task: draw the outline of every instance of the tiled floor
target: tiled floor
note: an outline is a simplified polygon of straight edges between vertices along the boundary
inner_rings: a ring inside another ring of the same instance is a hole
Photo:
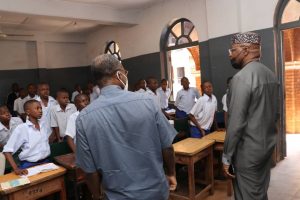
[[[272,169],[271,174],[271,179],[270,186],[268,192],[269,200],[300,200],[300,134],[291,134],[287,136],[287,156],[284,160],[280,162]],[[213,196],[209,196],[204,200],[233,200],[235,197],[227,197],[226,192],[226,186],[224,181],[215,181],[215,193]]]

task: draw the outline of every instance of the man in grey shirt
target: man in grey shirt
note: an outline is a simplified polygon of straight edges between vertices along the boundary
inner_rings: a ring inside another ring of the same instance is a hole
[[[223,163],[224,170],[227,175],[233,178],[234,191],[236,200],[268,200],[267,194],[270,178],[270,171],[273,151],[276,143],[276,118],[278,91],[278,82],[275,74],[264,65],[259,62],[260,54],[260,36],[255,33],[250,32],[235,34],[232,39],[232,47],[229,51],[229,55],[233,67],[241,70],[233,77],[227,98],[228,110],[228,121],[226,137],[224,146]],[[233,169],[228,166],[233,166]]]
[[[126,91],[128,83],[127,72],[119,61],[112,55],[106,54],[95,57],[94,64],[94,69],[95,77],[101,88],[101,93],[98,99],[81,111],[76,121],[77,134],[76,155],[77,165],[85,171],[87,183],[92,193],[94,199],[100,199],[100,182],[102,182],[106,198],[110,200],[136,200],[140,199],[147,200],[164,200],[168,199],[169,193],[169,189],[175,189],[177,184],[175,176],[175,167],[174,154],[172,142],[177,133],[165,117],[151,96],[145,93],[135,93]],[[163,165],[165,163],[166,176],[164,170]]]

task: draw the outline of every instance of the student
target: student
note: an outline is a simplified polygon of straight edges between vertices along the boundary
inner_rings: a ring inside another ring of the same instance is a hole
[[[191,110],[189,114],[191,128],[190,129],[191,133],[191,137],[196,138],[200,138],[210,133],[210,129],[214,121],[215,117],[215,113],[217,110],[217,100],[215,96],[213,94],[213,88],[211,82],[207,81],[204,81],[201,86],[203,92],[203,96],[201,96]]]
[[[161,82],[161,87],[159,87],[156,91],[156,92],[158,95],[160,99],[160,103],[161,107],[163,110],[167,110],[168,108],[168,101],[171,94],[171,90],[168,87],[168,81],[166,79],[162,79]]]
[[[75,92],[74,90],[71,97],[71,102],[74,102],[75,97],[79,94],[82,94],[82,90],[80,85],[78,84],[76,84],[74,88],[75,88]]]
[[[38,97],[36,93],[37,93],[37,89],[35,84],[31,83],[27,86],[28,95],[29,96],[25,97],[25,101],[27,101],[33,99],[37,99]]]
[[[64,89],[60,89],[57,93],[57,97],[56,99],[58,103],[58,105],[56,105],[51,108],[50,115],[50,125],[53,129],[54,135],[55,135],[58,142],[62,141],[63,137],[65,136],[66,126],[67,126],[67,122],[71,114],[73,114],[77,110],[74,104],[69,103],[69,96],[68,92]]]
[[[140,79],[140,81],[139,79],[136,85],[135,92],[140,93],[144,93],[146,90],[146,81],[144,79]]]
[[[11,117],[11,115],[7,107],[8,106],[3,105],[1,106],[0,107],[0,149],[4,148],[3,147],[7,142],[9,138],[14,130],[18,125],[23,123],[21,119],[18,117]]]
[[[19,93],[19,98],[16,99],[14,103],[14,110],[19,117],[21,117],[21,118],[25,123],[26,117],[26,116],[23,106],[24,108],[24,104],[26,99],[25,99],[27,95],[27,93],[26,89],[22,88],[20,88]]]
[[[19,94],[18,95],[19,89],[19,85],[17,83],[13,83],[11,87],[12,92],[8,95],[6,104],[11,114],[14,116],[15,113],[13,111],[14,101],[18,98]]]
[[[189,116],[187,115],[195,104],[195,99],[198,99],[200,96],[199,92],[196,88],[192,87],[189,87],[189,83],[190,85],[188,78],[184,77],[181,80],[181,84],[183,87],[177,94],[175,103],[176,109],[176,118],[184,118]]]
[[[159,97],[156,92],[156,91],[158,87],[158,82],[156,78],[152,77],[148,77],[146,81],[147,85],[146,89],[146,93],[154,97],[156,101],[156,102],[160,109],[160,104]]]
[[[40,102],[42,107],[43,114],[41,120],[45,120],[46,122],[49,126],[48,134],[50,135],[52,132],[52,130],[50,124],[50,109],[56,105],[57,105],[57,103],[55,99],[51,96],[49,96],[50,91],[49,84],[45,83],[39,83],[38,86],[38,95],[39,95],[37,99],[36,100]]]
[[[76,125],[75,123],[78,116],[81,110],[87,106],[90,103],[89,98],[86,94],[79,94],[75,97],[74,102],[76,107],[78,111],[70,115],[69,119],[68,120],[65,134],[67,139],[67,143],[74,153],[76,148],[76,146],[75,148],[76,138]]]
[[[228,113],[227,100],[227,95],[229,88],[232,77],[228,77],[230,78],[227,78],[227,86],[226,93],[223,95],[222,100],[224,114],[224,118],[225,128],[227,127],[227,121],[228,115],[227,111]]]
[[[50,154],[50,148],[48,140],[49,135],[47,133],[47,126],[44,122],[39,120],[42,116],[42,108],[40,103],[36,100],[28,100],[24,105],[24,109],[28,117],[26,122],[16,127],[12,134],[7,143],[4,147],[3,152],[7,160],[10,164],[17,175],[25,175],[29,172],[25,169],[33,166],[49,162],[47,158]],[[12,154],[16,153],[21,147],[21,151],[19,155],[20,164],[18,167],[13,158]]]

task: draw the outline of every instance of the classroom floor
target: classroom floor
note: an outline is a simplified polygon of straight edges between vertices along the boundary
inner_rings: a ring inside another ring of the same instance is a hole
[[[300,140],[300,134],[288,134],[287,137],[287,156],[284,160],[280,162],[272,169],[271,174],[271,180],[269,189],[268,194],[269,200],[300,200]],[[209,196],[204,200],[234,200],[234,197],[227,197],[226,192],[226,183],[223,181],[215,181],[215,193],[213,196]]]

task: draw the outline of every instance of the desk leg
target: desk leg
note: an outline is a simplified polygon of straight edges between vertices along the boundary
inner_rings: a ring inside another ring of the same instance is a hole
[[[211,184],[210,194],[213,195],[214,193],[214,181],[213,164],[213,158],[212,147],[210,147],[208,156],[207,157],[207,163],[206,167],[207,171],[206,175],[207,173],[206,180],[207,184]]]
[[[232,180],[228,178],[226,181],[227,181],[227,196],[232,196]]]
[[[62,175],[61,182],[62,187],[59,194],[60,198],[58,199],[63,200],[67,200],[66,196],[66,192],[64,178]]]
[[[189,159],[188,169],[188,173],[189,187],[189,194],[190,200],[195,200],[195,178],[194,167],[194,163],[192,159]]]

